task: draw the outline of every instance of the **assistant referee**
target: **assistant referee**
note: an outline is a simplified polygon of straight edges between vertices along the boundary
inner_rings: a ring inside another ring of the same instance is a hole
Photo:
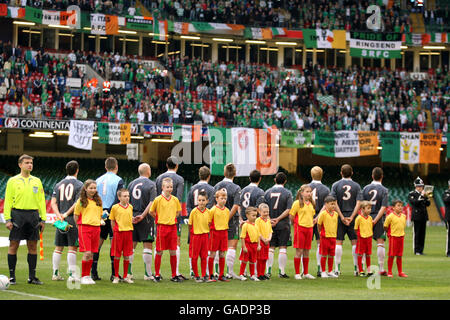
[[[39,239],[39,232],[44,230],[46,218],[46,207],[44,190],[40,179],[30,174],[33,169],[33,157],[25,154],[19,157],[18,165],[21,170],[20,174],[13,177],[8,180],[5,194],[4,211],[4,218],[6,221],[6,228],[10,230],[8,256],[8,263],[10,274],[10,284],[16,284],[15,270],[17,261],[17,251],[21,240],[27,240],[28,254],[27,258],[29,269],[29,273],[28,284],[43,284],[36,276],[37,252],[37,242]]]

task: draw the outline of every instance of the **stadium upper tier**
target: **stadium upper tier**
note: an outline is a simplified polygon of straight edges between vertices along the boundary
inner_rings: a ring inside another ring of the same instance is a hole
[[[41,50],[35,51],[19,47],[13,49],[10,43],[0,43],[0,117],[60,118],[91,119],[116,122],[130,121],[136,123],[192,123],[199,120],[208,125],[237,126],[260,128],[274,125],[279,128],[304,130],[315,129],[329,130],[424,131],[431,129],[437,132],[447,132],[450,113],[449,73],[445,70],[430,71],[427,79],[420,81],[412,79],[405,71],[362,67],[336,68],[309,64],[303,69],[294,71],[267,67],[256,63],[216,62],[174,55],[167,59],[161,58],[160,62],[170,73],[164,74],[159,70],[129,57],[111,54],[74,51],[63,57]],[[113,80],[128,84],[128,88],[112,85],[110,91],[104,92],[100,83],[93,88],[79,66],[89,66],[108,81]],[[75,90],[66,86],[66,79],[81,78],[81,88]]]
[[[82,11],[95,12],[118,15],[139,16],[149,13],[155,18],[160,20],[169,19],[173,21],[204,22],[240,24],[250,27],[283,27],[296,29],[309,28],[319,28],[325,26],[331,29],[341,29],[362,31],[366,29],[366,21],[370,16],[365,9],[371,4],[380,4],[383,29],[388,32],[401,32],[411,30],[413,24],[410,17],[410,12],[418,12],[431,31],[440,32],[448,30],[448,25],[443,21],[448,21],[449,13],[448,2],[436,1],[435,7],[427,10],[422,7],[415,6],[408,1],[392,0],[388,1],[326,0],[262,0],[258,1],[248,0],[243,1],[231,0],[204,0],[200,1],[190,0],[161,1],[151,0],[132,1],[126,0],[113,1],[66,0],[53,1],[47,0],[22,0],[19,4],[32,6],[45,9],[64,10],[71,5],[78,5]],[[9,1],[0,1],[2,3],[9,3]]]

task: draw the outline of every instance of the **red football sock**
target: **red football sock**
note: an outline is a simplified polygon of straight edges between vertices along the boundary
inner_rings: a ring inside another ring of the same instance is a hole
[[[358,270],[360,273],[364,271],[362,265],[362,255],[357,255],[357,259],[358,267],[359,270]]]
[[[295,257],[294,258],[294,262],[295,274],[300,274],[300,264],[301,258]]]
[[[207,257],[201,257],[201,265],[202,277],[205,277],[206,276],[207,262]]]
[[[82,260],[82,277],[86,276],[90,276],[89,275],[90,268],[89,270],[88,267],[89,261]]]
[[[371,257],[368,255],[366,255],[366,269],[369,274],[371,271],[371,267],[370,269],[371,263]]]
[[[240,267],[240,275],[244,275],[245,270],[247,263],[247,262],[242,261]]]
[[[326,270],[326,258],[327,260],[326,256],[321,256],[320,262],[321,266],[322,273],[323,272],[327,271]]]
[[[119,277],[119,270],[118,272],[119,268],[120,258],[114,258],[114,265],[115,277]]]
[[[209,257],[208,260],[208,265],[209,275],[212,276],[213,276],[214,272],[213,273],[214,267],[214,259],[213,257]]]
[[[394,257],[389,256],[388,259],[388,273],[391,274],[392,274],[392,270],[394,259]]]
[[[401,272],[402,274],[402,257],[397,256],[396,261],[399,275]]]
[[[85,275],[89,276],[90,275],[91,267],[92,269],[93,259],[90,260],[88,260],[87,263],[87,272],[86,270],[87,274]]]
[[[310,257],[303,257],[303,274],[308,274],[309,258]]]
[[[333,263],[334,257],[328,257],[328,272],[331,272],[333,268]]]
[[[250,276],[252,276],[252,278],[255,274],[255,263],[249,263],[250,272]]]
[[[129,260],[124,260],[123,263],[124,272],[123,273],[123,278],[126,278],[128,274],[128,270],[130,262]]]
[[[162,255],[156,254],[155,257],[155,276],[160,276],[160,271]]]
[[[198,257],[194,258],[192,258],[192,269],[195,277],[199,277],[198,270]]]
[[[223,257],[219,257],[219,275],[221,278],[224,274],[225,260],[225,258]]]
[[[174,277],[176,277],[177,258],[176,255],[171,255],[170,258],[170,263],[172,275],[172,279]]]

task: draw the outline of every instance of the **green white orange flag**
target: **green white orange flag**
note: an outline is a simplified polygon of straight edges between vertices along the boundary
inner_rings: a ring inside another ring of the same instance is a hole
[[[387,162],[407,164],[425,163],[438,164],[440,163],[441,134],[429,133],[416,133],[394,132],[380,132],[380,137],[382,148],[381,154],[382,162]]]
[[[271,175],[276,174],[278,167],[278,131],[273,129],[267,130],[262,129],[240,128],[223,128],[209,127],[210,143],[210,165],[212,175],[223,175],[224,166],[228,163],[232,162],[235,166],[237,171],[237,176],[249,176],[250,172],[255,169],[259,170],[262,175]]]
[[[154,22],[154,27],[153,31],[154,35],[154,39],[159,40],[165,41],[168,34],[168,20],[162,21],[155,19]]]
[[[346,49],[346,30],[339,30],[317,29],[302,29],[305,46],[308,48],[325,48]]]
[[[98,142],[106,144],[127,144],[131,143],[131,123],[124,123],[120,124],[114,123],[98,123],[98,127],[97,130],[99,138]]]
[[[90,18],[91,28],[91,34],[109,35],[113,35],[118,34],[119,26],[119,17],[117,16],[101,14],[91,14]]]

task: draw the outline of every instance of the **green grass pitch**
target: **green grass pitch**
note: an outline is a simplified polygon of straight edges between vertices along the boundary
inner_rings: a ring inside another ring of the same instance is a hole
[[[286,270],[291,279],[280,279],[275,272],[271,280],[260,282],[233,280],[227,283],[196,283],[191,280],[180,283],[174,283],[169,280],[170,276],[169,255],[165,251],[162,261],[162,274],[164,278],[160,283],[143,280],[144,267],[142,257],[142,244],[138,245],[134,259],[133,272],[136,279],[134,284],[121,283],[114,286],[109,280],[110,272],[110,260],[108,255],[110,244],[108,240],[102,249],[99,265],[99,273],[102,278],[96,285],[83,286],[79,289],[69,289],[65,281],[52,281],[52,253],[54,249],[54,227],[47,225],[44,232],[44,261],[38,260],[37,275],[45,284],[41,286],[27,285],[28,269],[26,258],[27,250],[25,245],[19,247],[16,275],[18,284],[5,291],[0,291],[0,300],[37,300],[51,298],[74,300],[141,300],[183,300],[188,299],[199,300],[288,300],[321,299],[331,300],[340,299],[373,300],[448,299],[450,291],[450,259],[444,255],[445,247],[446,230],[444,226],[427,227],[427,233],[424,256],[415,256],[412,252],[412,229],[407,227],[403,268],[409,278],[398,278],[396,264],[394,263],[394,278],[380,277],[379,288],[369,289],[367,284],[368,278],[354,277],[350,241],[344,241],[342,264],[342,275],[337,279],[295,280],[293,262],[294,248],[288,247],[288,262]],[[187,227],[183,226],[182,233],[181,262],[180,270],[185,276],[189,275],[186,239],[187,235]],[[0,273],[9,276],[7,261],[7,248],[3,246],[0,250]],[[314,240],[310,256],[310,273],[314,275],[317,271],[315,254],[316,244]],[[65,278],[67,248],[65,248],[61,263],[61,273]],[[1,223],[0,228],[0,236],[6,238],[10,232]],[[372,257],[372,264],[377,264],[376,247],[374,242]],[[274,270],[278,270],[278,250],[274,260]],[[81,269],[81,254],[77,253],[77,264]],[[235,261],[235,272],[238,273],[239,261]],[[387,268],[387,256],[384,267]]]

